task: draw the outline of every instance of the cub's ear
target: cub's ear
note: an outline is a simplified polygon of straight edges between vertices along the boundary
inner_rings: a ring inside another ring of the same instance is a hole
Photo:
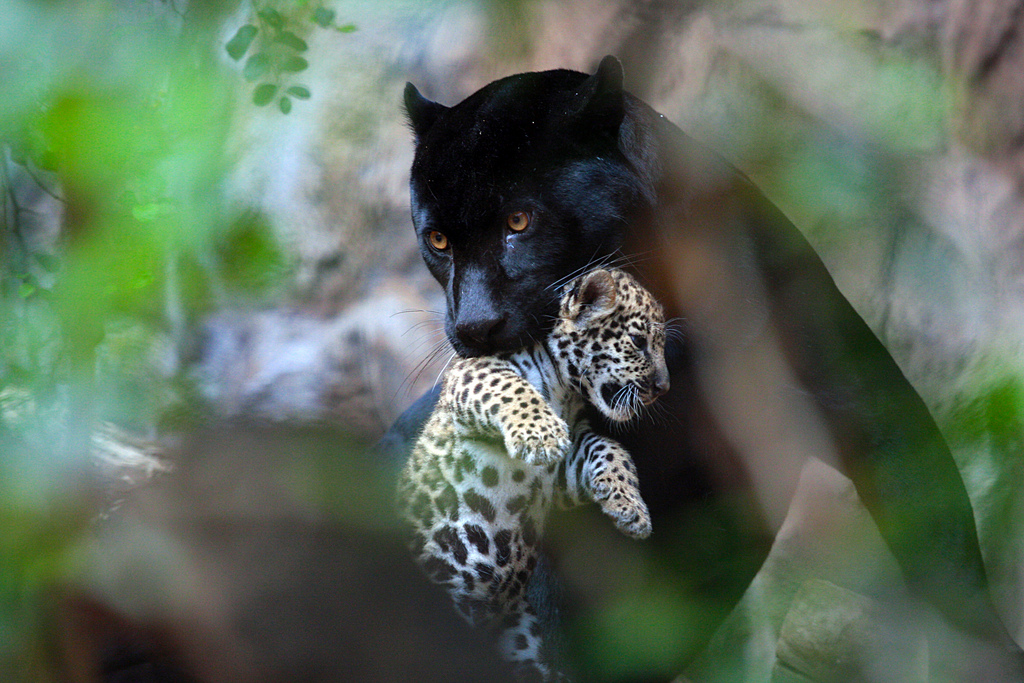
[[[616,134],[625,114],[625,106],[623,88],[623,72],[621,64],[616,57],[609,55],[602,59],[595,73],[585,80],[577,97],[578,106],[575,112],[578,117],[586,122],[588,126],[595,127]]]
[[[599,269],[591,272],[581,278],[568,301],[565,313],[570,320],[581,326],[604,317],[614,310],[617,298],[616,285],[614,278],[607,270]]]
[[[438,115],[448,107],[424,98],[412,83],[407,82],[404,92],[404,105],[415,135],[418,141],[432,127]]]

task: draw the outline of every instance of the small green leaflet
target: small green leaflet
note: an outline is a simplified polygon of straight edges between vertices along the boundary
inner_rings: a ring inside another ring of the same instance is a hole
[[[268,83],[264,83],[256,87],[253,94],[253,103],[259,106],[265,106],[272,100],[278,89],[277,85]]]
[[[278,33],[274,40],[299,52],[304,51],[308,49],[308,44],[301,38],[294,33],[286,30]]]
[[[243,77],[248,81],[254,81],[261,77],[268,71],[271,61],[267,53],[260,52],[248,58],[243,69]]]
[[[313,14],[311,20],[318,25],[324,28],[326,28],[332,24],[336,13],[323,7],[318,7]]]
[[[268,23],[271,27],[279,29],[283,27],[285,20],[281,13],[276,10],[277,9],[272,9],[261,10],[257,12],[258,16]]]
[[[291,56],[282,60],[280,67],[281,71],[292,72],[297,72],[302,71],[308,68],[309,64],[307,60],[298,56]]]
[[[238,61],[244,55],[251,45],[258,32],[257,27],[251,24],[245,24],[237,30],[235,34],[228,42],[225,46],[227,53],[233,60]]]

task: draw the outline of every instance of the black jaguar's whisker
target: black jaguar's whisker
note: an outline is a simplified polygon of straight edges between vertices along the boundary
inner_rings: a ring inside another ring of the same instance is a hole
[[[639,252],[632,254],[625,254],[620,252],[610,267],[615,267],[620,268],[627,267],[636,271],[636,267],[641,264],[651,260],[655,253],[654,249],[643,252]],[[645,278],[639,273],[638,278],[645,286],[649,285]]]
[[[559,290],[567,284],[586,271],[590,267],[589,264],[576,269],[568,274],[554,281],[545,288],[545,291]]]
[[[609,257],[596,258],[598,252],[601,248],[598,247],[584,265],[574,270],[568,274],[560,278],[546,288],[548,290],[557,290],[580,275],[597,267],[605,267],[602,262],[607,260]]]
[[[429,367],[442,347],[438,344],[408,372],[396,391],[396,397],[401,394],[403,389],[407,392],[411,392],[413,386],[418,382],[420,377],[427,367]]]
[[[437,316],[443,317],[443,313],[438,311],[427,309],[402,309],[404,310],[397,311],[391,314],[389,317],[395,317],[395,316],[413,313],[428,313]]]
[[[412,368],[396,391],[396,398],[404,388],[407,392],[411,391],[412,387],[417,384],[424,371],[429,367],[448,350],[451,349],[448,339],[445,337],[435,342],[429,352]]]
[[[447,337],[442,329],[426,335],[420,339],[409,349],[409,353],[417,353],[425,346],[431,349],[443,344],[447,339]]]
[[[424,339],[435,339],[445,333],[443,320],[435,319],[431,320],[424,320],[412,325],[399,336],[404,337],[414,332],[418,335],[413,341],[420,342]]]
[[[399,336],[403,337],[412,332],[417,331],[429,325],[437,325],[442,332],[443,330],[443,321],[439,320],[423,320],[411,326]]]
[[[440,382],[441,378],[452,362],[457,356],[457,353],[453,350],[449,357],[442,367],[437,376],[432,386],[436,386]]]

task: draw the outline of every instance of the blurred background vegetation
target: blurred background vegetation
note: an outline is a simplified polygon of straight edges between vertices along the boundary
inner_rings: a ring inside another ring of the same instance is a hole
[[[165,522],[195,505],[218,519],[293,518],[351,527],[377,538],[391,533],[380,505],[385,486],[359,468],[359,444],[373,440],[436,377],[437,365],[422,365],[438,338],[439,294],[419,262],[409,226],[406,187],[412,145],[398,106],[402,83],[412,79],[431,98],[451,104],[493,78],[521,70],[562,67],[590,70],[605,53],[617,53],[626,65],[628,87],[751,175],[810,238],[845,291],[928,402],[952,445],[972,495],[999,602],[1018,637],[1022,626],[1024,391],[1021,384],[1024,319],[1024,166],[1020,152],[1024,95],[1015,51],[998,48],[1000,35],[1017,26],[1012,3],[892,1],[823,4],[814,11],[793,2],[553,2],[526,0],[352,2],[212,0],[0,0],[0,680],[94,680],[66,663],[76,647],[61,614],[66,587],[80,587],[111,610],[144,622],[151,613],[179,628],[213,572],[187,532]],[[785,612],[806,578],[818,576],[868,594],[892,564],[860,509],[849,500],[786,538],[749,595],[695,671],[735,680],[769,680]],[[653,636],[686,624],[651,625],[650,638],[628,633],[615,612],[631,600],[663,600],[665,576],[643,567],[637,589],[592,626],[594,669],[610,677],[672,662],[673,642]],[[256,417],[290,425],[327,425],[332,429],[288,459],[254,445],[217,470],[218,450],[181,438],[213,419]],[[179,477],[211,480],[130,510],[120,508],[153,482]],[[838,527],[847,530],[812,559],[792,559]],[[849,497],[848,484],[822,475],[826,492]],[[214,633],[230,606],[202,617]],[[614,643],[635,655],[606,661]],[[251,468],[256,481],[240,484],[235,475]],[[122,575],[148,577],[125,589]]]
[[[0,454],[0,526],[3,530],[0,557],[0,675],[4,680],[45,679],[47,655],[40,650],[42,592],[75,572],[75,546],[102,510],[96,490],[100,425],[115,425],[139,438],[152,440],[197,407],[182,376],[189,327],[205,312],[236,297],[269,300],[289,265],[259,215],[226,205],[227,139],[238,100],[240,75],[224,63],[223,22],[240,3],[110,2],[4,2],[2,6],[0,125],[2,213],[0,217]],[[258,76],[280,81],[298,69],[271,63]],[[312,9],[296,4],[294,22],[309,22]],[[136,465],[146,468],[144,448]],[[264,19],[263,33],[277,29]]]

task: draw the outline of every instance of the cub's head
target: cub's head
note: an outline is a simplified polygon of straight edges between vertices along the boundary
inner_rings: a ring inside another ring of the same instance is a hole
[[[578,382],[589,402],[612,421],[628,421],[669,389],[669,375],[664,356],[666,336],[663,307],[634,278],[622,271],[598,269],[579,277],[564,288],[558,318],[547,340],[548,347],[565,377],[574,383]]]
[[[447,294],[446,333],[460,355],[471,356],[518,349],[544,337],[558,309],[558,283],[598,259],[610,255],[621,245],[627,220],[641,204],[644,192],[637,174],[619,150],[619,136],[628,108],[619,62],[609,56],[593,75],[563,70],[521,74],[495,81],[451,108],[426,99],[410,83],[406,86],[405,105],[417,144],[411,174],[412,216],[424,261]]]

